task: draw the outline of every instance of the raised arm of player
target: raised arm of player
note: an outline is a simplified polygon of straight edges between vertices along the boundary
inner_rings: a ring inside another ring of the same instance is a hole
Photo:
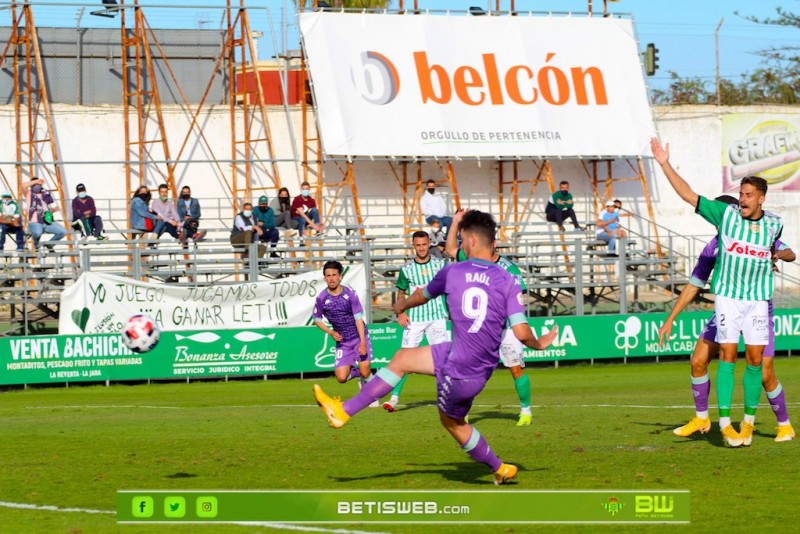
[[[698,194],[694,192],[685,180],[674,170],[669,161],[669,142],[663,148],[658,139],[654,137],[651,140],[651,150],[656,161],[661,167],[672,187],[682,199],[694,207],[698,205]]]
[[[690,283],[685,285],[670,313],[658,331],[659,340],[659,344],[663,345],[665,341],[669,339],[673,323],[679,314],[692,302],[699,292],[701,288]]]
[[[460,222],[466,212],[466,209],[459,209],[454,215],[452,221],[451,226],[448,230],[445,246],[445,252],[453,258],[456,258],[458,251],[458,230]]]

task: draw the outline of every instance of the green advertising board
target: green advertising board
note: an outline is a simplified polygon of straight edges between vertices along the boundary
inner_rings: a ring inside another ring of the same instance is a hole
[[[170,379],[333,372],[335,342],[316,327],[286,327],[269,329],[177,331],[162,331],[160,343],[149,353],[133,354],[123,345],[119,334],[92,334],[18,337],[0,339],[0,385],[90,381],[117,381],[155,379]],[[534,318],[529,321],[537,337],[558,325],[559,333],[553,345],[544,351],[526,351],[526,360],[548,362],[616,358],[630,358],[690,354],[697,338],[709,317],[709,312],[683,313],[673,326],[671,338],[662,346],[658,341],[658,330],[667,314],[610,315],[546,318]],[[396,324],[369,324],[375,367],[383,367],[400,346],[403,329]],[[782,309],[775,313],[776,350],[800,350],[800,309]]]

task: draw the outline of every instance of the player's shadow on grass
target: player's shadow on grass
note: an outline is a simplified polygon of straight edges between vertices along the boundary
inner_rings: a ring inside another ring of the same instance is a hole
[[[174,479],[196,478],[199,475],[183,472],[178,472],[168,475],[167,475],[163,478]]]
[[[718,424],[712,424],[712,428],[708,433],[702,434],[698,432],[686,437],[676,436],[672,430],[679,427],[684,423],[671,424],[648,422],[632,422],[632,424],[652,427],[656,427],[650,434],[663,435],[667,437],[674,438],[674,443],[679,444],[693,442],[706,442],[713,446],[724,448],[726,447],[719,429]]]
[[[414,402],[401,405],[397,409],[398,412],[407,410],[411,410],[421,408],[425,408],[436,407],[435,401],[417,401],[419,402]]]
[[[480,412],[471,412],[469,415],[469,419],[470,423],[477,423],[483,420],[488,419],[503,419],[512,421],[516,421],[520,415],[514,413],[495,411],[482,411]]]
[[[330,476],[331,479],[337,482],[353,482],[378,479],[404,477],[412,475],[426,475],[439,474],[445,479],[450,481],[476,485],[493,485],[491,474],[485,465],[475,462],[452,462],[441,464],[407,464],[413,468],[401,471],[377,473],[361,477],[344,477]],[[518,465],[520,471],[528,471],[523,465]],[[517,483],[513,480],[508,482],[509,486]],[[540,471],[545,469],[541,468],[535,470]]]

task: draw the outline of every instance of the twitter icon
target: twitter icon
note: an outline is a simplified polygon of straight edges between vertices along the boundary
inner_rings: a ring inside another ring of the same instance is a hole
[[[186,502],[184,497],[180,496],[170,496],[165,498],[164,503],[164,515],[168,518],[183,518],[186,513]]]

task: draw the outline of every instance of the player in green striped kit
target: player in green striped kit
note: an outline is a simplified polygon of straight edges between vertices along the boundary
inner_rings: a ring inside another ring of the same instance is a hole
[[[503,333],[499,354],[503,365],[508,368],[511,373],[520,404],[520,412],[517,426],[528,426],[532,422],[531,399],[531,386],[530,379],[524,371],[524,346],[516,337],[507,325]],[[460,209],[453,218],[451,230],[448,234],[445,251],[457,261],[465,261],[467,257],[463,250],[458,247],[457,236],[459,223],[466,211]],[[518,278],[523,296],[528,291],[521,271],[513,262],[495,252],[492,260],[501,267]]]
[[[715,314],[717,326],[717,341],[721,348],[717,380],[717,393],[720,416],[720,428],[726,442],[733,447],[751,444],[754,427],[755,415],[761,392],[762,358],[765,346],[769,343],[769,320],[768,301],[773,297],[774,281],[771,258],[783,227],[782,217],[761,209],[767,192],[767,183],[763,178],[748,176],[741,180],[738,207],[700,197],[673,168],[669,162],[669,143],[664,148],[654,137],[650,142],[653,154],[674,189],[683,200],[696,207],[696,212],[718,228],[719,251],[712,284],[715,295]],[[730,411],[734,386],[734,371],[740,334],[744,336],[747,364],[744,376],[744,418],[737,433],[731,424]]]
[[[401,348],[418,348],[425,334],[429,345],[448,342],[450,338],[446,323],[448,314],[444,296],[430,300],[425,304],[408,310],[398,315],[398,323],[404,327]],[[404,299],[419,288],[425,288],[433,278],[446,264],[445,260],[430,256],[430,236],[425,231],[417,231],[411,236],[415,257],[401,268],[396,285],[398,292],[398,300]],[[408,374],[406,374],[392,390],[390,399],[383,404],[384,409],[391,413],[395,411]]]

